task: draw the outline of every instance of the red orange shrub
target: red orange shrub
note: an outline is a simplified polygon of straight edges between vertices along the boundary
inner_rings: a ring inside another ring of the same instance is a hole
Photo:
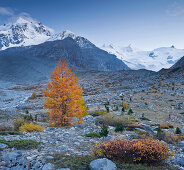
[[[105,143],[99,143],[91,150],[93,156],[102,157],[106,157],[110,159],[114,159],[126,162],[143,163],[149,163],[147,164],[157,163],[162,161],[165,160],[171,156],[171,154],[169,153],[167,145],[163,142],[158,141],[151,138],[147,138],[149,139],[126,140],[122,139],[116,140],[110,140]]]

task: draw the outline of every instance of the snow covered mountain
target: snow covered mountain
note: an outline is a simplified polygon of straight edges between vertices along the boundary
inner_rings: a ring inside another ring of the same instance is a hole
[[[64,31],[60,33],[52,35],[47,41],[63,40],[64,39],[68,37],[72,38],[81,48],[92,48],[96,46],[90,42],[90,41],[83,37],[79,36],[78,36],[72,32],[68,30],[67,30],[65,31]]]
[[[69,37],[75,40],[78,45],[82,48],[86,48],[95,47],[95,45],[90,42],[90,41],[83,37],[75,35],[73,32],[67,30],[60,33],[55,34],[53,30],[52,29],[33,19],[28,17],[18,17],[13,22],[0,26],[0,50],[4,50],[10,47],[14,47],[25,46],[41,44],[42,43],[48,41],[62,40],[68,37]]]
[[[66,38],[72,38],[83,51],[87,51],[92,55],[99,55],[97,54],[91,54],[92,49],[98,48],[95,45],[85,38],[77,35],[67,30],[63,32],[55,34],[52,29],[33,19],[29,17],[25,17],[21,16],[14,20],[13,22],[0,26],[0,51],[12,47],[19,47],[24,46],[37,45],[46,42],[59,40],[63,40]],[[133,69],[146,69],[156,71],[158,71],[163,68],[169,68],[179,60],[184,54],[184,50],[177,49],[173,46],[169,47],[164,47],[155,49],[152,51],[144,51],[137,48],[131,45],[124,47],[117,46],[111,45],[105,45],[100,48],[108,52],[108,53],[116,55],[118,59],[122,60],[127,66],[126,69],[130,68]]]
[[[158,71],[163,68],[169,68],[174,64],[183,56],[184,56],[184,49],[177,49],[173,46],[169,47],[163,47],[155,49],[152,51],[144,51],[130,45],[127,47],[123,47],[115,46],[111,44],[112,45],[103,45],[102,48],[110,53],[115,55],[120,59],[127,65],[132,69],[136,69],[134,70],[141,69],[145,69],[149,70]]]
[[[0,50],[2,50],[6,49],[10,47],[14,47],[23,46],[34,45],[42,43],[46,41],[50,37],[53,32],[53,30],[47,27],[40,22],[36,22],[38,21],[31,19],[33,18],[25,17],[17,17],[13,22],[0,26]]]

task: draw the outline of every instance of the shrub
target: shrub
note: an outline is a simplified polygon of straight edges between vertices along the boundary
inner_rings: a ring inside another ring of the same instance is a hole
[[[177,134],[181,134],[182,133],[179,127],[177,127],[175,133]]]
[[[105,143],[100,143],[96,144],[96,146],[92,148],[92,155],[99,157],[106,157],[110,159],[118,160],[131,163],[148,163],[146,164],[158,163],[167,159],[172,155],[169,153],[167,145],[163,142],[158,141],[150,138],[147,139],[127,140],[122,139],[114,140],[110,140]]]
[[[14,130],[17,131],[18,131],[20,127],[24,125],[25,121],[24,119],[20,118],[16,118],[14,121]]]
[[[45,129],[41,126],[33,123],[26,123],[18,129],[22,132],[34,132],[35,131],[40,132],[44,130]]]
[[[150,92],[155,93],[158,91],[155,89],[154,89]]]
[[[31,140],[19,140],[5,141],[0,139],[0,143],[4,143],[4,144],[8,145],[9,148],[24,149],[28,149],[37,148],[39,144],[39,142]]]
[[[31,98],[34,99],[37,97],[37,96],[36,92],[33,92]]]
[[[90,133],[83,135],[87,137],[97,138],[101,138],[101,137],[100,133],[96,132],[90,132]]]
[[[175,145],[179,143],[179,142],[183,140],[183,137],[182,136],[178,136],[171,134],[173,133],[167,132],[162,132],[164,131],[158,132],[157,130],[157,136],[156,134],[157,139],[162,140],[170,144],[174,144]]]
[[[116,126],[115,131],[116,132],[120,132],[124,131],[124,128],[122,124],[120,124]]]

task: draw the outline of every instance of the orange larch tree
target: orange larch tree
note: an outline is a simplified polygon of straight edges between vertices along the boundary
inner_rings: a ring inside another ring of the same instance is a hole
[[[82,96],[82,90],[80,86],[78,84],[78,79],[75,75],[67,65],[65,61],[66,60],[60,60],[50,76],[50,83],[48,80],[47,85],[47,89],[43,91],[43,95],[46,97],[46,101],[44,103],[44,107],[49,109],[49,125],[58,127],[59,126],[68,126],[73,125],[76,123],[82,123],[82,117],[86,115],[87,115],[87,109],[85,105],[85,102]],[[73,117],[78,117],[80,121],[76,122],[73,122]]]

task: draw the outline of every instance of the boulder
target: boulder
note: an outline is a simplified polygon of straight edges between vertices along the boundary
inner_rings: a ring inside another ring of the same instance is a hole
[[[0,150],[3,149],[5,149],[8,145],[1,143],[0,144]]]
[[[22,154],[22,153],[17,151],[15,152],[13,152],[7,153],[3,155],[2,156],[2,160],[6,161],[7,162],[11,161],[11,162],[16,160],[23,155]]]
[[[143,126],[145,131],[151,134],[154,134],[154,129],[150,126],[145,124],[141,124],[139,125]]]
[[[103,159],[99,159],[93,160],[90,164],[90,170],[117,170],[117,168],[115,164],[110,160],[106,158],[101,158]]]

